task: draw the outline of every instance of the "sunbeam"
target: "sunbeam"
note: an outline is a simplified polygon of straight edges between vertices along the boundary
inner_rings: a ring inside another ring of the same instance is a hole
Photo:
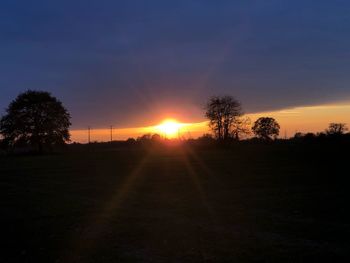
[[[83,228],[83,233],[78,235],[76,234],[73,235],[71,244],[72,248],[69,253],[64,256],[62,262],[69,262],[78,258],[82,255],[86,256],[93,251],[94,245],[98,240],[103,235],[110,225],[110,220],[112,216],[116,214],[116,212],[120,207],[125,199],[127,198],[128,194],[139,178],[139,176],[143,174],[143,172],[145,165],[149,159],[151,153],[149,150],[143,158],[142,158],[140,162],[125,179],[120,188],[116,189],[115,192],[108,202],[106,202],[105,206],[101,208],[100,212],[96,212],[90,221],[86,222]]]

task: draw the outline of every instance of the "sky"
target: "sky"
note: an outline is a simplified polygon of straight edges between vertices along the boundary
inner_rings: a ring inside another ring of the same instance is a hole
[[[0,2],[0,113],[3,113],[9,102],[21,92],[30,89],[49,91],[63,102],[72,115],[73,129],[78,130],[91,126],[100,130],[112,125],[118,128],[135,127],[145,127],[159,123],[162,119],[171,117],[185,123],[200,123],[204,121],[203,106],[208,97],[214,95],[232,95],[241,101],[245,112],[249,114],[280,112],[287,109],[328,105],[343,105],[340,116],[345,116],[350,102],[350,1],[272,0],[243,1],[219,0],[181,0],[69,1],[32,1],[6,0]],[[305,121],[300,121],[302,128],[315,129]],[[340,115],[336,111],[334,118]]]
[[[281,126],[279,138],[288,138],[293,137],[295,133],[300,132],[305,134],[310,132],[314,133],[325,132],[330,123],[345,123],[350,124],[350,104],[327,104],[319,106],[311,106],[290,108],[281,110],[246,114],[245,117],[249,118],[251,126],[259,117],[268,116],[276,119]],[[141,127],[127,127],[121,128],[115,127],[92,129],[90,131],[90,141],[110,141],[112,136],[112,140],[125,140],[129,138],[137,138],[145,134],[152,134],[156,133],[165,138],[177,138],[184,139],[197,138],[207,133],[211,133],[206,120],[200,122],[180,123],[175,128],[174,132],[170,128],[170,132],[166,129],[162,129],[163,122],[159,125],[153,125]],[[88,129],[76,129],[71,132],[71,140],[75,142],[88,143]],[[250,137],[254,135],[252,133],[243,135],[242,139]]]

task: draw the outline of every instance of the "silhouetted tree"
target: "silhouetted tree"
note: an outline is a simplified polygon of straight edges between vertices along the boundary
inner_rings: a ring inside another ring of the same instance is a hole
[[[345,123],[330,123],[328,129],[326,131],[327,135],[343,135],[348,129]]]
[[[12,146],[21,145],[35,147],[41,152],[42,152],[44,146],[51,146],[63,144],[69,140],[70,136],[69,132],[70,120],[70,116],[68,112],[64,107],[61,102],[51,95],[50,93],[42,91],[33,91],[29,90],[21,94],[13,101],[10,104],[6,110],[6,114],[0,119],[0,132],[4,138],[7,146]]]
[[[145,134],[137,138],[137,142],[146,143],[151,141],[152,135],[153,134],[148,133],[146,134]]]
[[[253,133],[258,137],[266,140],[270,140],[272,136],[273,137],[276,138],[279,134],[280,126],[274,118],[266,117],[260,117],[254,124],[252,128]]]
[[[300,139],[304,137],[306,135],[301,132],[296,132],[294,136],[294,139]]]
[[[318,137],[321,137],[322,135],[322,133],[315,134],[311,132],[307,132],[304,136],[305,139],[310,140],[314,139]]]
[[[214,139],[212,135],[213,134],[208,133],[204,133],[203,135],[198,137],[197,139],[200,140],[213,140]]]
[[[232,135],[232,128],[238,124],[239,117],[243,115],[241,106],[240,102],[231,96],[226,96],[220,97],[214,96],[209,99],[205,107],[206,113],[205,111],[205,115],[209,120],[209,125],[214,133],[216,138],[220,140],[224,140],[230,138]]]
[[[236,121],[232,123],[231,132],[232,137],[237,140],[239,140],[240,139],[242,135],[247,135],[251,133],[251,127],[250,129],[251,121],[249,117],[238,117],[240,118],[236,118]]]
[[[151,136],[151,140],[154,142],[160,142],[162,138],[161,137],[159,134],[156,133]]]
[[[293,140],[301,142],[311,142],[316,140],[319,139],[319,135],[317,133],[317,135],[313,133],[309,132],[304,134],[305,133],[298,132],[294,134]]]
[[[131,145],[134,144],[135,144],[136,140],[133,138],[128,138],[126,141],[126,143]]]
[[[197,140],[198,142],[203,143],[207,143],[215,141],[215,140],[211,134],[206,133],[204,134],[203,135],[198,137]]]

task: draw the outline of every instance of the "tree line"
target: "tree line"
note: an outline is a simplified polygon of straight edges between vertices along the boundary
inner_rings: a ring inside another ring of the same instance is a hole
[[[231,139],[239,140],[242,135],[247,135],[252,132],[259,138],[269,140],[278,136],[280,131],[280,126],[274,118],[268,117],[262,117],[255,121],[254,124],[250,130],[250,119],[244,116],[241,103],[232,96],[221,96],[223,97],[214,96],[210,98],[205,106],[205,116],[209,121],[209,125],[216,139],[223,141]]]
[[[0,118],[0,126],[1,144],[2,148],[11,149],[18,147],[31,147],[41,152],[45,149],[63,145],[70,141],[69,127],[71,126],[71,117],[68,111],[60,101],[48,92],[29,90],[18,95],[9,105],[6,110],[5,115]],[[204,115],[208,120],[212,135],[205,135],[201,138],[214,138],[219,141],[224,142],[231,140],[239,140],[244,136],[254,135],[261,140],[270,141],[277,138],[280,132],[280,125],[273,117],[260,117],[252,125],[250,119],[244,115],[241,103],[232,96],[214,96],[209,98],[204,108]],[[316,135],[310,133],[306,134],[296,133],[294,138],[298,139],[306,137],[327,136],[339,136],[349,131],[345,123],[331,123],[325,133],[321,133]],[[143,141],[147,140],[160,141],[160,135],[144,136],[139,138],[138,141]]]
[[[280,133],[280,125],[273,117],[261,117],[256,120],[250,129],[250,119],[244,116],[241,103],[232,96],[223,96],[221,97],[215,96],[210,98],[205,106],[205,116],[209,121],[209,125],[216,139],[221,141],[230,140],[239,140],[242,135],[249,135],[252,133],[258,138],[264,140],[272,140],[277,138]],[[346,123],[330,123],[328,127],[324,132],[320,132],[316,134],[310,133],[305,134],[298,132],[294,135],[294,138],[328,137],[334,137],[344,135],[348,130]]]

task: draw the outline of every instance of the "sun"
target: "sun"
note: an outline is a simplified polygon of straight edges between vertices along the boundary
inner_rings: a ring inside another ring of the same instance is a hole
[[[157,126],[156,125],[156,130],[162,134],[160,135],[162,135],[167,138],[174,138],[178,136],[182,124],[177,121],[173,119],[167,119],[162,122],[162,123]]]

